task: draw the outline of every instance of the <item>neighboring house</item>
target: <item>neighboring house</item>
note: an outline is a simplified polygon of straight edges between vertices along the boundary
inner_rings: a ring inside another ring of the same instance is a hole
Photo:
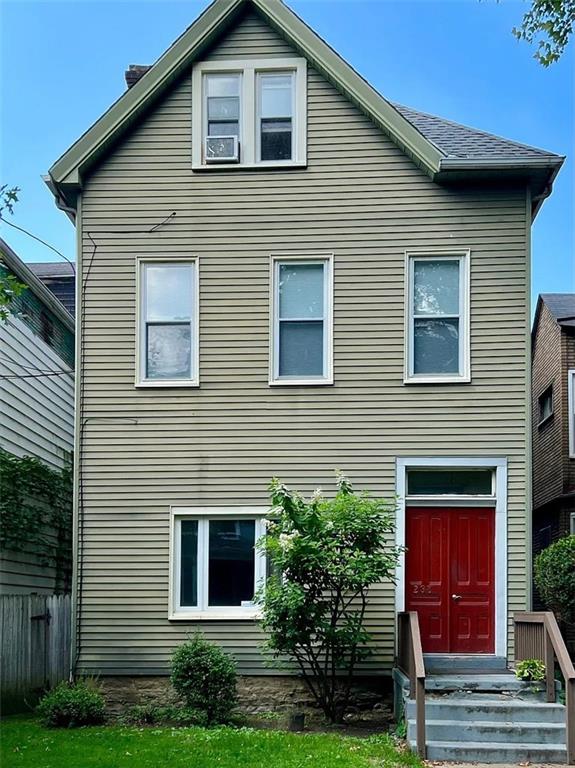
[[[11,312],[5,321],[0,321],[0,449],[17,457],[32,456],[51,469],[60,470],[70,466],[72,460],[74,411],[74,321],[60,302],[5,242],[0,238],[0,273],[13,275],[27,288],[11,305]],[[25,542],[23,551],[2,550],[0,561],[0,589],[4,594],[49,593],[70,590],[70,553],[57,562],[46,564],[33,546]],[[62,536],[62,531],[49,530],[44,533],[48,537]],[[8,495],[8,490],[4,485],[3,494]]]
[[[40,263],[27,263],[28,268],[44,283],[74,318],[75,312],[75,274],[71,265],[67,263],[57,262],[42,262]]]
[[[533,451],[533,549],[535,555],[561,537],[575,532],[575,293],[565,294],[544,294],[539,296],[532,333],[532,417]]]
[[[81,365],[77,405],[77,456],[78,585],[76,595],[76,671],[129,687],[138,676],[167,676],[173,648],[196,629],[235,655],[241,675],[278,675],[264,661],[253,593],[266,568],[254,547],[268,509],[268,484],[274,475],[303,492],[333,488],[335,467],[345,470],[357,487],[391,499],[398,494],[397,542],[409,548],[396,580],[374,588],[367,617],[375,648],[361,674],[390,675],[394,659],[397,611],[418,610],[424,650],[444,658],[507,663],[514,651],[513,613],[530,607],[529,300],[530,226],[564,160],[558,156],[393,104],[380,95],[282,3],[259,0],[216,0],[150,69],[143,67],[130,88],[52,167],[47,181],[60,207],[77,209],[81,294],[78,298]]]

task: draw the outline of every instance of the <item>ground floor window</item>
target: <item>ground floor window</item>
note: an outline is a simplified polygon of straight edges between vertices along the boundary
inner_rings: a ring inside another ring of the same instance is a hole
[[[256,543],[264,532],[264,518],[267,508],[181,508],[172,510],[171,553],[171,583],[170,618],[230,617],[251,618],[258,614],[253,600],[255,593],[265,578],[265,564],[263,555],[257,550]]]

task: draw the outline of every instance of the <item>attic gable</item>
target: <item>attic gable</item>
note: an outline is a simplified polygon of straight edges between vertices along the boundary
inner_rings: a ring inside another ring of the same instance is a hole
[[[293,48],[377,125],[403,151],[433,179],[440,182],[457,181],[469,178],[474,174],[483,179],[494,173],[506,173],[530,183],[534,195],[548,194],[548,188],[564,160],[559,156],[535,150],[530,154],[518,157],[516,152],[506,155],[505,146],[500,144],[498,153],[491,152],[489,143],[484,141],[485,150],[483,154],[459,152],[455,157],[436,140],[437,125],[433,123],[429,131],[429,121],[412,118],[421,114],[393,105],[382,96],[280,0],[215,0],[160,58],[150,69],[144,68],[141,78],[132,78],[132,85],[110,108],[50,169],[47,182],[57,198],[68,205],[74,205],[83,177],[98,163],[100,159],[153,105],[179,76],[207,53],[224,34],[233,34],[234,25],[246,11],[255,12]]]

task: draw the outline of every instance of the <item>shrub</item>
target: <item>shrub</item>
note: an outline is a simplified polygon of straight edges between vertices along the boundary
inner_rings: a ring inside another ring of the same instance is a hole
[[[274,479],[271,484],[272,512],[266,535],[257,545],[265,552],[274,571],[256,597],[263,609],[263,628],[270,635],[266,645],[276,659],[286,656],[297,663],[306,684],[316,702],[331,721],[340,721],[348,705],[354,668],[370,654],[370,637],[364,625],[370,585],[389,579],[393,580],[400,549],[389,543],[394,529],[392,514],[393,506],[380,499],[373,499],[364,493],[354,493],[348,479],[338,473],[338,491],[334,499],[326,500],[318,491],[308,501]]]
[[[205,726],[208,722],[206,713],[202,711],[195,709],[184,708],[175,706],[164,706],[162,707],[150,704],[132,706],[121,718],[124,723],[134,725],[171,725],[187,727],[190,726]]]
[[[527,659],[516,663],[515,674],[518,679],[535,682],[544,680],[546,675],[546,669],[544,663],[538,659]]]
[[[199,710],[205,714],[208,724],[227,722],[237,701],[236,685],[236,671],[234,661],[218,647],[207,642],[199,636],[195,636],[175,650],[172,659],[171,683],[178,694],[185,702],[188,709]]]
[[[555,613],[558,619],[570,623],[575,622],[575,534],[567,537],[560,539],[544,550],[536,557],[534,572],[535,582],[541,598],[546,607]]]
[[[94,688],[88,686],[83,680],[73,684],[62,682],[43,697],[38,705],[37,710],[45,725],[52,727],[75,727],[99,724],[105,720],[105,707],[104,700],[100,692]]]

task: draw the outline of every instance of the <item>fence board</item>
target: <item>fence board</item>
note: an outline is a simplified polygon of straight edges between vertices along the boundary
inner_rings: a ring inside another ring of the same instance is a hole
[[[71,604],[69,595],[1,595],[0,600],[0,705],[3,713],[22,711],[34,704],[40,692],[67,678],[69,669]]]

